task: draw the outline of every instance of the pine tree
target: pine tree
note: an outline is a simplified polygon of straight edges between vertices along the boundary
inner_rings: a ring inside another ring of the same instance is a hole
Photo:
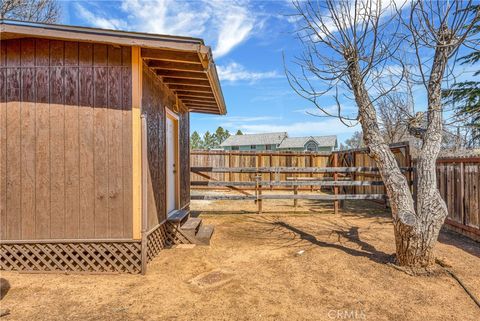
[[[236,135],[243,135],[243,132],[241,130],[237,130]]]
[[[216,131],[214,135],[216,145],[213,147],[217,148],[219,147],[221,143],[227,139],[230,135],[231,134],[227,131],[229,130],[225,131],[221,126],[219,126]]]
[[[197,131],[194,131],[192,134],[190,139],[190,143],[191,149],[202,149],[203,145],[203,142],[200,136]]]
[[[454,83],[451,88],[447,89],[442,92],[445,102],[453,104],[456,111],[456,115],[465,126],[470,129],[470,138],[467,143],[469,148],[480,145],[480,81],[470,80]],[[468,64],[473,65],[480,62],[480,51],[473,51],[473,52],[464,56],[460,57],[457,61],[463,65]],[[480,34],[480,18],[477,18],[475,27],[470,31],[474,34]],[[480,10],[480,5],[476,5],[469,8],[474,12]],[[472,75],[476,77],[480,76],[480,70],[478,70]]]
[[[209,150],[215,147],[215,143],[216,144],[214,135],[213,135],[208,131],[204,133],[203,140],[203,144],[204,142],[203,148]]]

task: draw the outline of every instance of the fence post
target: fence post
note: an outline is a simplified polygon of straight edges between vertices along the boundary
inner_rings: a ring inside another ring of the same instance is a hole
[[[231,168],[232,168],[232,154],[230,151],[228,154],[228,167]],[[230,172],[228,174],[229,182],[233,181],[232,180],[232,174],[234,173]]]
[[[467,221],[465,215],[465,200],[464,196],[465,192],[464,175],[464,164],[463,160],[460,160],[460,207],[461,212],[462,222],[464,225],[467,225]]]
[[[294,195],[298,195],[298,185],[296,184],[297,178],[296,176],[294,180],[295,181],[294,190]],[[298,199],[295,198],[294,201],[294,207],[296,210],[298,203]]]
[[[255,193],[256,197],[256,201],[258,208],[258,214],[261,214],[262,212],[262,199],[260,198],[262,194],[262,189],[261,191],[262,186],[260,183],[261,176],[258,175],[258,172],[255,177],[256,181],[255,188],[256,186]]]
[[[272,167],[273,167],[273,151],[271,151],[269,155],[269,166]],[[269,174],[270,181],[274,180],[272,178],[273,175],[271,171]],[[273,190],[273,186],[271,184],[270,186],[270,190]]]
[[[338,167],[338,155],[337,153],[333,153],[333,167]],[[334,201],[334,213],[337,214],[338,214],[339,206],[339,202],[336,198]],[[336,181],[337,181],[338,177],[338,174],[335,170],[333,173],[333,180]],[[334,195],[337,196],[338,196],[338,186],[334,186]]]

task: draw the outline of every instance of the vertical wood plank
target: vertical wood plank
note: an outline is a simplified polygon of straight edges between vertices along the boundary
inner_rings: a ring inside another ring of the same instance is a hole
[[[93,105],[94,101],[93,66],[93,45],[89,43],[79,43],[79,127],[80,131],[79,136],[79,167],[80,187],[79,232],[79,238],[91,238],[95,237],[95,206],[94,161],[94,110]]]
[[[78,58],[78,42],[65,42],[65,236],[68,238],[79,238],[80,212],[80,178],[79,131],[79,81]]]
[[[20,165],[21,171],[21,188],[22,192],[21,199],[21,213],[22,229],[21,231],[22,239],[35,239],[35,155],[36,138],[35,135],[35,72],[34,64],[35,54],[35,41],[32,39],[21,39],[21,46],[21,117],[21,161]]]
[[[108,224],[109,228],[108,232],[110,237],[119,238],[123,237],[124,226],[123,215],[123,196],[122,145],[122,99],[121,69],[122,52],[120,47],[108,46],[108,89],[107,129],[108,151]]]
[[[122,103],[123,107],[122,116],[122,129],[123,157],[123,198],[124,202],[123,206],[124,224],[124,237],[129,238],[133,237],[133,190],[132,169],[133,165],[132,146],[132,83],[131,66],[132,62],[131,57],[131,47],[122,47]]]
[[[64,41],[51,40],[50,43],[50,143],[50,157],[51,179],[50,184],[51,220],[51,238],[65,238],[65,114],[64,101],[65,97],[64,74]]]
[[[7,207],[6,227],[6,235],[7,239],[21,239],[21,168],[19,165],[21,161],[21,121],[20,88],[20,56],[21,46],[19,40],[11,40],[7,42],[6,56],[7,61],[7,109],[6,113],[7,121],[7,143],[6,147],[7,167],[6,183],[7,187],[6,203]]]
[[[6,215],[7,211],[6,200],[7,200],[6,193],[7,186],[6,182],[7,172],[7,157],[6,159],[7,133],[6,100],[6,68],[0,68],[0,222],[6,222]],[[6,67],[6,50],[7,42],[0,40],[0,67]],[[6,239],[6,223],[0,223],[0,239]]]
[[[142,126],[140,116],[141,108],[143,108],[142,98],[143,88],[144,85],[142,79],[143,73],[139,47],[132,47],[132,52],[131,56],[132,62],[132,108],[131,112],[132,126],[132,199],[133,216],[132,221],[132,234],[134,239],[141,239],[141,232],[142,212],[144,212],[142,208],[142,169],[142,156],[141,131]]]
[[[95,194],[95,237],[101,238],[108,237],[108,164],[107,121],[108,117],[107,108],[107,82],[108,78],[107,55],[107,46],[100,44],[94,44],[93,50],[94,72],[94,160]]]
[[[36,74],[36,136],[36,145],[35,152],[36,156],[35,181],[36,185],[35,192],[36,214],[35,215],[36,219],[35,224],[36,237],[41,239],[50,238],[50,127],[50,123],[49,116],[50,112],[49,97],[49,68],[48,70],[50,48],[49,47],[49,40],[37,39],[35,44],[36,48],[35,56]]]

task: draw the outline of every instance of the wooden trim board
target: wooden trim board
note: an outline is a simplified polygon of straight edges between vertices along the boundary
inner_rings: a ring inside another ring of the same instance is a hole
[[[142,67],[143,65],[140,53],[140,47],[134,46],[132,49],[132,127],[132,167],[132,176],[133,193],[132,197],[133,219],[133,239],[137,240],[141,239],[142,219],[142,156],[141,133],[141,112],[142,90]]]

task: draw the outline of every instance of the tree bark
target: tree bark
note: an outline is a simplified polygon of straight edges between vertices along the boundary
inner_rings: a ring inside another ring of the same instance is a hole
[[[406,177],[402,174],[394,155],[385,141],[382,135],[378,125],[376,112],[364,83],[360,69],[356,49],[348,48],[344,51],[345,59],[349,62],[348,69],[348,74],[356,102],[359,108],[359,120],[363,130],[365,143],[369,148],[369,154],[376,161],[380,174],[385,185],[391,206],[396,246],[396,257],[398,265],[416,268],[426,268],[434,264],[435,258],[433,250],[441,227],[447,214],[447,208],[436,187],[436,159],[440,149],[442,137],[441,86],[441,81],[448,57],[448,51],[444,53],[445,47],[441,46],[436,52],[429,87],[429,126],[425,135],[422,153],[417,166],[418,183],[417,194],[417,206],[416,206]]]

